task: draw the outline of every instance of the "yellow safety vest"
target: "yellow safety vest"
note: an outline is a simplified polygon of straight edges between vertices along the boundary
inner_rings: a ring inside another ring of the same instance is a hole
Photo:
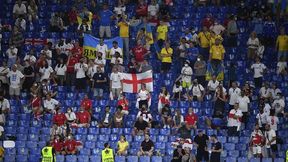
[[[52,147],[51,146],[47,146],[46,148],[45,146],[42,150],[42,162],[55,162],[53,160],[53,156]]]
[[[105,148],[107,149],[102,150],[102,162],[114,162],[114,159],[113,150],[109,148]]]
[[[286,152],[286,162],[288,162],[288,149]]]

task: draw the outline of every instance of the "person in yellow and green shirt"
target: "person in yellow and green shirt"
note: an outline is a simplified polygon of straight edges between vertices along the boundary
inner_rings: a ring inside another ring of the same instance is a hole
[[[283,60],[287,61],[288,49],[288,35],[286,34],[285,33],[285,28],[281,28],[280,30],[280,34],[277,38],[276,43],[276,49],[278,52],[278,59],[279,61],[282,57],[283,59]]]
[[[107,143],[105,143],[104,146],[104,148],[101,152],[101,156],[102,162],[114,162],[114,156],[113,149],[111,149],[109,144]]]
[[[167,41],[166,40],[164,47],[161,49],[160,56],[162,62],[161,67],[161,72],[167,73],[166,72],[170,71],[172,60],[173,50],[170,46],[170,43]]]
[[[214,70],[214,71],[218,71],[217,70],[220,66],[224,57],[225,50],[222,44],[220,44],[221,40],[218,38],[216,38],[215,43],[216,44],[211,46],[213,47],[211,47],[209,53],[210,51],[209,60]]]
[[[211,35],[206,26],[205,27],[204,25],[202,30],[198,35],[198,39],[200,40],[198,40],[200,48],[199,51],[202,56],[203,56],[204,60],[207,60],[209,55],[209,51],[210,43]]]
[[[120,139],[117,143],[118,150],[117,153],[118,156],[126,156],[128,152],[127,149],[128,151],[129,144],[127,140],[126,142],[126,139],[124,135],[122,135],[121,134]]]
[[[127,20],[127,15],[122,15],[121,20],[117,25],[118,25],[119,29],[119,35],[122,39],[123,40],[123,44],[124,50],[123,48],[124,54],[124,55],[128,61],[129,59],[129,22]]]
[[[157,41],[159,47],[161,48],[163,47],[163,43],[167,40],[168,36],[168,27],[165,22],[161,21],[160,20],[160,24],[157,28],[157,39],[158,43]]]

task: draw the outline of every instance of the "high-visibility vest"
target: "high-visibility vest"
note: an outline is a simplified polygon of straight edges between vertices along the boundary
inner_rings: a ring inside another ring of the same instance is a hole
[[[42,162],[53,162],[53,154],[52,149],[54,149],[50,146],[47,146],[43,148],[42,151]]]
[[[288,149],[286,152],[286,162],[288,162]]]
[[[114,159],[113,150],[109,148],[105,148],[107,149],[102,150],[102,162],[114,162]]]

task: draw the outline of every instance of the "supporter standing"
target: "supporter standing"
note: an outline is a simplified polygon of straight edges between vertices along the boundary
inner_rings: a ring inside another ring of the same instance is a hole
[[[266,148],[268,153],[268,157],[270,157],[274,159],[275,159],[276,155],[276,154],[278,150],[276,142],[276,138],[277,138],[275,130],[271,129],[270,125],[268,123],[265,127],[265,132],[266,144]]]
[[[9,93],[10,97],[15,97],[18,101],[19,99],[21,88],[21,84],[24,79],[25,76],[18,70],[17,69],[17,65],[14,64],[12,67],[11,71],[7,74],[7,76],[9,79]]]
[[[256,88],[260,88],[262,86],[263,78],[263,74],[265,73],[266,67],[263,63],[260,62],[260,58],[258,57],[256,57],[255,62],[256,63],[252,64],[251,69],[253,70],[254,74],[254,83]]]
[[[209,140],[209,137],[205,134],[204,133],[202,130],[198,130],[198,134],[194,137],[194,143],[197,149],[197,152],[196,157],[197,161],[202,161],[204,158],[204,161],[208,162],[209,160],[209,155],[208,151],[207,144]]]
[[[241,124],[241,119],[243,115],[241,110],[239,110],[239,103],[238,101],[234,104],[234,108],[230,110],[228,117],[228,125],[227,123],[228,131],[228,136],[239,136]]]
[[[223,152],[222,145],[218,140],[216,135],[214,134],[210,136],[210,139],[212,143],[211,149],[210,160],[212,162],[212,161],[215,162],[220,162],[221,160],[220,158],[221,154],[222,150]]]
[[[286,34],[285,33],[285,28],[281,28],[280,31],[280,35],[278,35],[276,43],[276,49],[278,52],[278,60],[281,60],[282,59],[287,61],[288,55],[287,57],[288,53],[288,35]]]
[[[261,158],[262,156],[262,146],[263,148],[262,144],[265,139],[265,138],[262,132],[259,128],[259,124],[255,124],[255,126],[254,130],[251,134],[250,141],[250,146],[252,146],[252,152],[255,158],[256,157]]]
[[[103,5],[103,9],[104,10],[100,11],[99,15],[100,23],[100,27],[99,32],[100,38],[104,38],[104,34],[106,37],[106,38],[110,38],[111,36],[111,26],[110,28],[111,22],[111,18],[112,20],[114,16],[113,12],[109,10],[108,5],[109,4],[105,3]]]

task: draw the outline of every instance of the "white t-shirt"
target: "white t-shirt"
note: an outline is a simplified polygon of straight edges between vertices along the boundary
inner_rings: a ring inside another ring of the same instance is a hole
[[[87,75],[91,77],[95,76],[94,75],[97,71],[97,65],[92,66],[91,68],[91,65],[88,69]]]
[[[20,6],[17,4],[14,5],[13,9],[13,13],[16,14],[22,14],[20,15],[25,14],[27,13],[27,10],[25,4],[22,3]]]
[[[139,96],[140,100],[147,100],[148,98],[148,94],[150,93],[146,90],[143,91],[141,88],[138,94],[138,98]]]
[[[229,105],[234,105],[237,101],[241,93],[241,92],[240,88],[236,87],[234,90],[234,88],[230,88],[229,91],[230,100],[229,101]]]
[[[67,70],[67,67],[64,63],[63,67],[61,64],[58,68],[58,65],[55,66],[56,75],[59,75],[64,76],[65,75]]]
[[[148,8],[148,13],[152,16],[156,16],[157,12],[158,14],[159,9],[159,5],[157,4],[155,5],[149,5]]]
[[[105,44],[102,45],[102,46],[99,44],[97,44],[96,49],[97,51],[102,53],[102,59],[106,59],[106,57],[108,50],[108,46]]]
[[[2,82],[3,83],[8,83],[7,77],[6,76],[10,71],[11,70],[7,67],[5,67],[1,66],[0,69],[0,79]]]
[[[192,86],[192,95],[194,96],[201,97],[204,90],[203,86],[200,84],[199,84],[195,86]]]
[[[277,74],[280,74],[283,70],[287,69],[287,62],[278,62],[277,65]]]
[[[220,82],[216,80],[215,79],[215,83],[213,80],[211,80],[207,83],[209,84],[207,85],[209,90],[212,91],[216,91],[216,88],[219,86]]]
[[[61,53],[68,55],[69,53],[69,49],[70,51],[73,47],[73,45],[64,43],[63,44],[61,47],[58,43],[55,47],[55,49],[56,49],[60,50],[60,54]]]
[[[19,70],[16,70],[15,72],[11,70],[7,75],[7,76],[10,80],[10,87],[14,88],[18,88],[20,87],[21,79],[25,77],[24,76]]]
[[[116,61],[120,62],[119,63],[119,64],[123,64],[123,59],[120,57],[116,59],[116,57],[112,57],[111,60],[111,64],[116,64]]]
[[[9,58],[16,58],[17,56],[18,50],[15,46],[15,48],[10,49],[12,48],[7,49],[6,54],[8,57]]]
[[[143,113],[140,111],[139,111],[136,117],[137,118],[139,118],[141,115],[142,113],[143,120],[147,122],[151,122],[149,121],[152,120],[152,116],[150,112],[148,113]]]
[[[281,93],[281,90],[278,88],[274,89],[270,88],[270,91],[268,92],[270,92],[273,99],[275,99],[278,93]]]
[[[97,66],[102,65],[103,65],[102,69],[101,67],[102,72],[106,72],[105,71],[104,67],[106,64],[106,60],[105,59],[101,59],[101,60],[97,58],[96,58],[94,62]]]
[[[32,55],[27,55],[24,57],[24,61],[29,61],[31,63],[35,63],[36,61],[36,57]]]
[[[267,131],[265,132],[266,142],[266,148],[270,148],[272,146],[268,145],[267,145],[269,141],[270,141],[274,138],[272,137],[276,137],[276,133],[275,130],[271,129],[269,130],[271,131]],[[272,145],[276,144],[276,140],[275,139],[272,143],[271,141],[271,145]]]
[[[46,55],[46,59],[48,63],[49,66],[51,66],[52,62],[51,57],[52,59],[52,51],[48,49],[49,50],[41,50],[41,53],[44,53]]]
[[[121,57],[122,55],[123,57],[123,53],[121,48],[119,47],[116,48],[112,47],[110,51],[110,54],[112,57],[113,58],[116,52],[119,52]]]
[[[216,24],[218,25],[212,25],[210,28],[211,32],[212,31],[217,35],[218,35],[222,32],[225,31],[225,27],[224,27],[220,24]]]
[[[240,127],[241,125],[241,120],[232,118],[234,117],[234,115],[241,117],[243,116],[242,111],[238,109],[237,112],[235,109],[231,109],[228,116],[228,125],[226,126],[230,127],[237,126],[235,127]]]
[[[270,88],[262,87],[261,87],[259,91],[260,96],[266,98],[270,95]]]
[[[122,87],[121,82],[121,81],[123,78],[122,74],[118,72],[119,73],[116,73],[112,72],[110,76],[110,79],[112,83],[111,87],[112,86],[111,88],[121,88]]]
[[[250,38],[249,38],[247,42],[248,48],[257,49],[259,45],[259,40],[260,39],[256,38],[254,40]]]
[[[272,106],[275,110],[276,114],[280,113],[284,113],[284,108],[282,111],[281,109],[285,107],[285,102],[283,98],[279,99],[274,100],[273,104],[272,102]]]
[[[263,77],[263,72],[266,68],[266,66],[262,63],[254,63],[251,67],[252,70],[253,68],[254,72],[254,78],[258,78]]]
[[[49,79],[51,74],[54,72],[53,68],[49,66],[50,67],[46,68],[44,67],[39,69],[39,71],[41,74],[41,80],[40,78],[41,81],[45,79]]]
[[[72,121],[77,119],[75,113],[73,112],[69,113],[65,113],[66,118],[68,121]]]
[[[277,125],[279,122],[279,120],[277,116],[267,116],[267,124],[269,124],[271,128],[272,129],[276,131],[277,131],[278,127],[277,129]]]
[[[266,103],[265,102],[264,109],[263,107],[264,113],[266,113],[269,117],[271,108],[270,104]]]
[[[125,6],[116,6],[118,7],[114,7],[114,12],[118,15],[120,15],[125,14],[126,8]]]
[[[185,67],[187,66],[184,66],[181,71],[182,79],[183,83],[184,82],[190,83],[191,81],[192,76],[193,72],[192,68],[189,66]]]
[[[45,100],[44,101],[44,108],[51,110],[54,110],[55,108],[59,103],[58,101],[52,98],[48,101],[47,99]]]
[[[74,68],[76,72],[76,78],[78,79],[87,77],[85,75],[85,71],[88,70],[88,65],[84,63],[76,63],[74,66]]]
[[[243,96],[239,96],[238,99],[239,105],[239,109],[243,112],[248,112],[248,104],[250,103],[250,99],[246,96],[241,97]]]
[[[8,100],[9,99],[4,98],[3,101],[0,101],[0,107],[2,110],[6,109],[10,109],[10,104]]]
[[[267,117],[269,116],[265,113],[261,113],[263,114],[258,113],[256,116],[256,118],[258,121],[259,127],[260,127],[264,126],[267,122]]]
[[[177,88],[175,84],[173,87],[173,93],[183,92],[182,91],[182,86],[181,85],[178,87]]]

